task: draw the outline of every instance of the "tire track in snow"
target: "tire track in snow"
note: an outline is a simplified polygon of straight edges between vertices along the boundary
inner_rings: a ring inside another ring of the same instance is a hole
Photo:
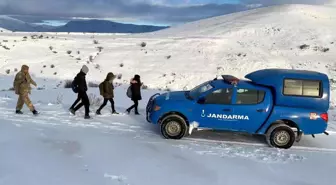
[[[186,139],[186,140],[180,142],[186,144],[178,144],[172,146],[179,148],[183,151],[192,151],[198,155],[211,156],[222,158],[234,158],[238,157],[240,158],[244,158],[258,162],[265,163],[281,163],[302,162],[308,158],[303,155],[298,155],[295,151],[291,150],[285,150],[270,148],[264,146],[248,145],[234,144],[217,141],[218,142],[212,142],[196,140],[190,140]]]
[[[19,127],[21,126],[28,125],[32,123],[40,125],[80,127],[85,128],[93,128],[102,130],[106,133],[113,134],[123,134],[136,133],[132,138],[143,139],[150,137],[154,135],[156,136],[158,135],[147,129],[148,124],[143,124],[143,122],[136,120],[132,116],[122,113],[118,115],[107,114],[99,115],[91,115],[92,119],[85,120],[83,117],[84,115],[82,111],[78,111],[76,115],[71,114],[61,106],[57,105],[43,104],[39,104],[39,108],[43,111],[37,116],[32,115],[30,111],[24,111],[24,115],[17,115],[13,109],[6,108],[9,106],[0,107],[0,116],[3,120],[7,120]],[[8,104],[7,100],[2,98],[0,104]],[[12,102],[14,100],[8,99]]]
[[[185,138],[185,142],[191,142],[210,143],[224,144],[233,145],[249,146],[258,147],[268,148],[272,149],[267,144],[259,143],[253,143],[248,141],[244,142],[238,141],[232,141],[218,140],[208,139],[190,138]],[[336,153],[336,148],[321,148],[305,146],[293,146],[288,150],[299,151],[320,152],[331,152]],[[182,139],[181,141],[183,141]]]
[[[154,138],[160,137],[159,133],[156,133],[152,130],[150,130],[150,124],[137,120],[132,116],[127,115],[125,120],[125,114],[117,115],[111,115],[93,116],[94,119],[84,120],[81,111],[75,117],[59,106],[48,106],[40,105],[46,110],[36,117],[27,113],[23,115],[17,115],[10,109],[0,107],[0,115],[3,120],[9,120],[17,126],[23,126],[32,123],[43,125],[80,127],[101,129],[106,133],[111,134],[124,134],[135,133],[132,138],[142,142],[149,142]],[[289,150],[275,150],[262,143],[256,143],[235,141],[215,140],[211,140],[199,138],[193,138],[187,137],[178,141],[168,142],[171,146],[179,148],[183,150],[189,150],[198,155],[212,156],[221,158],[230,157],[242,157],[260,162],[273,163],[277,163],[298,162],[307,159],[301,155],[295,154],[290,152],[299,151],[332,152],[336,152],[336,149],[315,148],[300,146],[293,146],[293,148]],[[155,144],[167,144],[167,139],[162,139]]]
[[[131,184],[127,183],[127,177],[123,176],[112,175],[105,173],[104,176],[105,178],[109,178],[110,180],[118,182],[118,184],[123,185],[129,185]]]

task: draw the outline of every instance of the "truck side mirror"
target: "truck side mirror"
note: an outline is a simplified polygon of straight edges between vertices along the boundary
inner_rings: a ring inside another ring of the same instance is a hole
[[[203,97],[202,97],[198,99],[197,103],[202,104],[206,103],[205,102],[205,98]]]

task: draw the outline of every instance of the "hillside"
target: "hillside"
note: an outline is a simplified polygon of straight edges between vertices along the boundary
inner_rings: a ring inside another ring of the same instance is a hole
[[[336,60],[335,9],[321,6],[292,5],[265,8],[207,19],[151,33],[141,34],[57,33],[52,32],[40,33],[0,32],[0,185],[121,185],[224,185],[228,184],[247,185],[309,185],[334,184],[334,172],[336,161],[336,119],[335,104]],[[200,130],[181,140],[167,140],[162,137],[159,126],[146,122],[145,113],[147,100],[155,93],[162,92],[154,89],[171,90],[189,89],[218,75],[229,74],[241,77],[254,70],[274,67],[316,70],[327,73],[332,80],[333,105],[329,113],[328,131],[330,135],[303,136],[301,141],[288,150],[282,150],[268,147],[264,137],[233,133]],[[33,89],[30,97],[40,114],[34,117],[24,105],[23,115],[14,114],[18,96],[11,90],[14,76],[23,64],[29,64],[32,78],[37,82],[38,87]],[[77,96],[70,88],[64,88],[67,80],[72,80],[83,64],[89,65],[90,70],[86,78],[89,83],[88,95],[91,103],[90,108],[92,119],[85,120],[83,107],[74,115],[69,114],[68,109]],[[114,98],[116,110],[121,114],[112,116],[110,103],[102,110],[102,115],[94,115],[102,101],[97,84],[106,78],[108,71],[119,75],[115,82]],[[130,78],[136,73],[140,74],[145,87],[154,88],[141,90],[142,99],[139,103],[140,115],[128,114],[123,113],[132,103],[126,94]]]
[[[109,21],[103,20],[74,20],[69,22],[63,26],[57,26],[39,25],[31,23],[26,22],[9,16],[4,15],[0,15],[0,27],[8,30],[20,32],[77,32],[84,33],[82,32],[97,33],[143,33],[156,31],[161,30],[168,27],[160,26],[140,25],[130,24],[126,24]]]
[[[300,5],[292,4],[290,5],[282,5],[259,8],[231,14],[205,19],[166,29],[159,32],[152,33],[146,35],[157,36],[184,37],[231,37],[233,36],[243,38],[254,36],[255,37],[270,36],[270,34],[276,37],[280,37],[289,34],[289,36],[294,36],[300,33],[307,34],[312,31],[317,35],[320,33],[326,33],[330,34],[330,31],[336,30],[336,28],[332,26],[336,18],[335,6]]]
[[[0,27],[0,32],[9,32],[9,30],[5,29]]]
[[[334,61],[336,57],[336,39],[335,35],[336,29],[336,9],[328,6],[288,5],[257,9],[203,20],[151,33],[121,36],[110,34],[73,34],[45,33],[41,39],[32,39],[28,33],[20,33],[0,34],[0,40],[7,40],[7,42],[1,42],[2,47],[6,45],[9,49],[0,48],[1,73],[7,75],[14,75],[13,69],[20,67],[24,63],[29,64],[35,76],[43,78],[72,79],[84,63],[90,67],[90,73],[87,77],[89,81],[101,81],[109,71],[120,75],[116,82],[128,84],[130,78],[136,73],[140,74],[144,83],[150,88],[168,89],[172,90],[189,89],[206,80],[213,79],[216,75],[231,74],[242,78],[247,73],[262,68],[290,68],[315,70],[329,74],[330,78],[335,79],[336,72],[336,65]],[[45,85],[54,87],[58,84],[50,84],[46,82],[40,82]],[[12,84],[0,84],[8,89]],[[140,46],[142,42],[146,43],[145,47]],[[331,101],[336,102],[335,95]],[[335,84],[333,84],[332,93],[335,89]],[[28,39],[22,38],[28,35]],[[9,74],[5,70],[10,70]]]
[[[71,21],[65,25],[57,28],[56,29],[52,29],[49,31],[58,32],[75,32],[106,33],[140,33],[157,31],[163,29],[167,28],[168,27],[156,26],[140,25],[128,24],[118,23],[110,21],[100,20],[78,20],[76,21]]]
[[[27,23],[23,21],[13,18],[9,16],[4,15],[0,15],[0,27],[6,29],[6,30],[17,31],[27,32],[40,31],[46,31],[49,30],[42,26],[39,26]]]

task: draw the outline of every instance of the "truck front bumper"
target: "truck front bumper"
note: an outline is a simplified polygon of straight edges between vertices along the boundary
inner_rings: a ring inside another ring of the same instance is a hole
[[[161,95],[159,94],[161,93],[157,93],[153,95],[149,98],[146,108],[146,118],[147,122],[152,123],[152,121],[150,117],[151,117],[152,110],[154,106],[155,102],[156,95],[157,96]]]

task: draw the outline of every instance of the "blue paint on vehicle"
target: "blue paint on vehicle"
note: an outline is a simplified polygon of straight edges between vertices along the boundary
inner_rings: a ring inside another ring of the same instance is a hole
[[[252,134],[265,134],[272,124],[282,121],[292,127],[297,128],[299,132],[306,134],[321,134],[326,131],[328,124],[328,114],[330,99],[330,86],[328,76],[318,72],[302,70],[282,69],[263,69],[248,74],[244,77],[248,80],[239,79],[230,75],[223,75],[221,79],[216,79],[204,82],[196,87],[189,91],[179,91],[153,95],[149,100],[146,111],[147,117],[147,121],[156,124],[160,124],[162,119],[166,116],[172,114],[177,114],[184,118],[188,124],[197,122],[199,128],[207,128],[216,130],[220,130],[244,132]]]
[[[270,87],[274,92],[275,99],[275,104],[279,106],[294,107],[299,107],[307,109],[315,109],[327,112],[329,108],[330,100],[330,90],[329,79],[327,75],[319,72],[304,70],[299,70],[277,69],[264,69],[247,74],[244,78],[250,79],[253,83]],[[290,96],[284,95],[283,88],[285,78],[292,79],[301,79],[317,81],[321,81],[321,97],[310,97]]]

